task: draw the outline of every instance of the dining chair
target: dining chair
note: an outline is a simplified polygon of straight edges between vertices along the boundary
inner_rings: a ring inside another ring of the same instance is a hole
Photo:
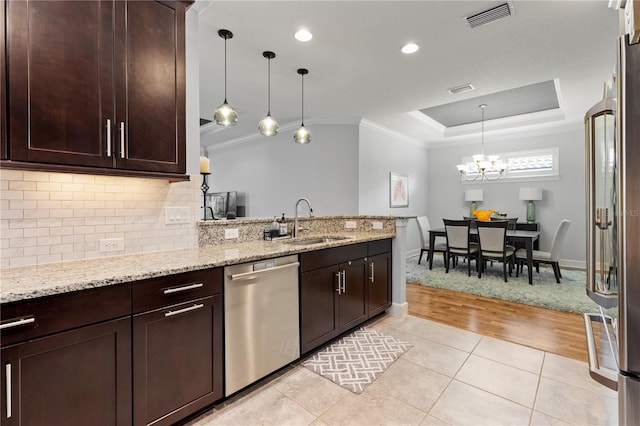
[[[485,268],[485,264],[486,260],[502,261],[503,265],[503,271],[504,281],[508,283],[507,272],[507,262],[509,269],[509,275],[511,275],[514,259],[515,248],[507,244],[506,234],[509,224],[508,220],[494,220],[486,222],[478,222],[479,261],[478,278],[480,278]]]
[[[559,265],[560,251],[562,247],[569,227],[571,222],[565,218],[558,226],[556,230],[552,242],[550,252],[535,250],[532,251],[532,259],[534,264],[544,263],[552,266],[557,283],[559,283],[562,277]],[[526,261],[527,258],[525,249],[518,249],[515,254],[517,264],[516,267],[516,276],[518,276],[519,271],[522,271],[523,265]]]
[[[459,220],[443,219],[445,227],[446,239],[446,249],[445,258],[446,274],[449,270],[450,261],[453,257],[455,266],[455,258],[458,256],[463,256],[467,258],[467,262],[468,276],[470,276],[471,266],[470,266],[472,258],[476,260],[476,269],[478,269],[478,245],[470,241],[470,232],[471,220]]]
[[[429,230],[431,229],[429,221],[427,216],[419,216],[416,218],[418,227],[420,233],[421,245],[421,249],[418,264],[420,264],[423,253],[426,252],[427,254],[427,262],[429,259]],[[441,237],[436,237],[434,248],[433,252],[442,252],[444,257],[446,250],[446,242],[443,242]]]
[[[518,219],[518,217],[507,218],[503,218],[491,217],[490,220],[493,221],[507,220],[508,224],[507,230],[515,230]]]

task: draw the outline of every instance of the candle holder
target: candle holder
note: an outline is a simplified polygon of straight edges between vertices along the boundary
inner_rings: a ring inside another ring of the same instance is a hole
[[[209,187],[208,183],[207,182],[207,176],[211,174],[207,172],[201,172],[202,177],[203,175],[203,180],[201,185],[201,189],[203,194],[203,219],[204,221],[208,220],[207,217],[207,194]],[[213,214],[211,214],[211,218],[213,219]]]

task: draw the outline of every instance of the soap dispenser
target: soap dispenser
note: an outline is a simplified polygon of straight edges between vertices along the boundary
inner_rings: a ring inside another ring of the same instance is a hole
[[[277,219],[276,220],[276,216],[274,216],[273,221],[271,225],[270,232],[271,230],[271,238],[274,238],[279,236],[280,234],[280,226]]]
[[[286,236],[288,232],[287,228],[287,224],[285,218],[285,213],[282,213],[282,216],[279,222],[279,232],[280,236]]]

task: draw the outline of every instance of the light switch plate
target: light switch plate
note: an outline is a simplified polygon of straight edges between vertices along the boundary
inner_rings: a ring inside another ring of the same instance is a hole
[[[356,229],[357,227],[357,222],[355,221],[345,221],[345,228],[348,229]]]
[[[227,228],[229,229],[225,229],[224,234],[225,239],[237,239],[239,236],[238,228]]]
[[[169,224],[190,223],[190,209],[187,205],[186,207],[165,207],[165,224]]]
[[[373,221],[372,224],[372,229],[377,230],[381,230],[383,229],[383,225],[382,222],[378,221]]]

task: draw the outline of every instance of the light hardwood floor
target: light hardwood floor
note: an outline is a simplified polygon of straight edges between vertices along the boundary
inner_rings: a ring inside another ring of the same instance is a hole
[[[552,310],[469,294],[428,287],[414,283],[407,283],[407,300],[409,307],[409,314],[500,339],[586,362],[587,358],[585,334],[582,315]]]

